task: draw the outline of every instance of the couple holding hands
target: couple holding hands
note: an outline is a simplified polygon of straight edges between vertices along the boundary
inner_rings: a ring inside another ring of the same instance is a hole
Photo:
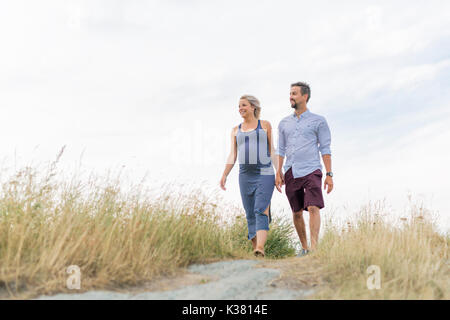
[[[239,184],[242,201],[246,214],[248,230],[248,240],[252,241],[254,255],[264,257],[264,247],[271,220],[270,203],[275,186],[281,194],[281,187],[285,184],[285,192],[293,213],[293,222],[303,248],[297,256],[301,257],[316,249],[320,227],[320,211],[324,206],[322,191],[322,167],[319,153],[321,154],[326,170],[326,176],[324,182],[324,190],[330,193],[333,188],[333,184],[331,168],[331,134],[325,118],[310,111],[307,107],[311,94],[310,86],[303,82],[291,83],[290,96],[291,106],[295,111],[282,119],[278,126],[278,149],[273,148],[272,129],[269,121],[259,119],[261,109],[259,101],[254,96],[246,95],[242,96],[239,101],[239,113],[243,119],[242,123],[232,129],[231,138],[231,150],[220,183],[220,187],[225,190],[226,179],[239,156]],[[308,246],[303,215],[303,211],[308,211],[310,218],[310,246]],[[286,164],[282,166],[286,156]]]

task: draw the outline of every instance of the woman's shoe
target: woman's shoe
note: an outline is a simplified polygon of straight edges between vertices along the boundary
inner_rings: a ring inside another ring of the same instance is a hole
[[[260,251],[262,250],[256,249],[253,251],[255,257],[262,257],[266,256],[264,254],[264,252]]]

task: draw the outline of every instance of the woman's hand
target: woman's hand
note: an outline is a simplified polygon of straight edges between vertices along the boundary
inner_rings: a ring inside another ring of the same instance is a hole
[[[226,187],[225,187],[227,176],[223,175],[220,181],[220,187],[224,190],[226,190]]]
[[[284,186],[284,178],[283,173],[279,172],[276,173],[275,185],[277,190],[281,193],[282,193],[282,189],[281,188],[283,184]]]

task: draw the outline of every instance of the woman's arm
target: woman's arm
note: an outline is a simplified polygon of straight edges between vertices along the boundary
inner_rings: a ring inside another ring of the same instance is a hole
[[[235,135],[236,137],[236,131],[237,127],[232,128],[231,137],[231,148],[225,167],[222,177],[220,181],[220,185],[223,190],[226,190],[225,186],[226,182],[226,179],[228,175],[231,171],[236,161],[237,155],[237,145]]]
[[[275,171],[278,171],[278,157],[277,157],[273,143],[272,133],[272,129],[271,125],[269,121],[264,121],[265,127],[265,128],[267,131],[268,143],[270,147],[270,154],[272,162],[273,166],[274,164]]]

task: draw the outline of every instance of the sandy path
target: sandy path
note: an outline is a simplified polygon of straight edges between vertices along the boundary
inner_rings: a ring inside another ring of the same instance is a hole
[[[83,293],[59,294],[51,296],[41,296],[36,299],[56,299],[60,300],[69,299],[134,299],[145,300],[150,299],[155,300],[159,299],[196,300],[212,299],[227,300],[267,299],[273,300],[301,299],[315,291],[312,285],[302,285],[302,280],[291,282],[288,277],[282,275],[285,270],[301,263],[300,258],[287,259],[283,262],[278,261],[239,260],[223,261],[207,264],[189,266],[186,273],[177,280],[162,280],[156,285],[138,290],[130,290],[126,292],[102,291],[88,291]],[[172,284],[176,282],[183,283],[182,287],[177,288]],[[272,264],[276,268],[269,268]]]

